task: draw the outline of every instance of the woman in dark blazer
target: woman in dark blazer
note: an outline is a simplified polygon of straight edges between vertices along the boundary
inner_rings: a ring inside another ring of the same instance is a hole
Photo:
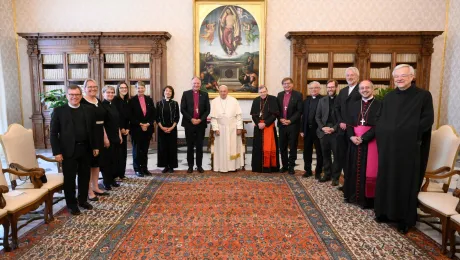
[[[104,99],[102,103],[103,108],[107,111],[104,121],[104,147],[101,152],[101,159],[100,166],[103,178],[103,185],[106,190],[110,190],[114,187],[118,187],[120,186],[115,180],[119,162],[118,155],[122,141],[118,110],[112,102],[115,95],[115,88],[112,86],[105,86],[102,91]]]
[[[178,167],[177,142],[177,125],[179,121],[179,106],[177,102],[173,100],[174,96],[174,89],[170,86],[166,86],[163,90],[163,99],[157,103],[156,107],[157,109],[157,115],[156,119],[158,126],[158,162],[157,167],[164,167],[162,172],[164,173],[168,172],[173,173],[174,169]]]
[[[119,162],[116,171],[115,175],[121,180],[126,180],[125,174],[126,170],[127,152],[127,137],[129,133],[129,88],[127,83],[122,81],[122,82],[118,83],[117,88],[117,93],[112,102],[117,109],[119,116],[120,129],[123,142],[120,146],[120,150],[117,157]]]
[[[136,176],[140,177],[144,177],[144,175],[150,175],[150,173],[147,169],[148,161],[148,151],[151,138],[154,132],[155,108],[153,101],[149,96],[144,96],[145,88],[145,83],[139,80],[136,84],[137,95],[132,98],[129,103],[130,111],[130,131],[132,144],[133,158],[133,166]]]
[[[103,144],[104,134],[104,121],[106,114],[106,110],[102,106],[101,101],[97,98],[98,92],[98,87],[96,81],[92,79],[87,79],[84,83],[83,87],[85,94],[84,98],[81,100],[81,104],[89,105],[93,109],[95,116],[96,121],[96,125],[94,130],[96,138],[98,144]],[[110,195],[107,192],[100,189],[98,184],[100,168],[100,155],[96,156],[92,155],[90,163],[91,168],[90,183],[88,194],[89,199],[92,201],[96,201],[97,199],[96,195]]]

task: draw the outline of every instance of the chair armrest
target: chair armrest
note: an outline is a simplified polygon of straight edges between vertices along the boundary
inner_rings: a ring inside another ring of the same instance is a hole
[[[42,155],[37,154],[36,157],[36,158],[41,159],[48,162],[59,162],[53,158],[46,157]]]
[[[440,168],[430,172],[431,171],[427,171],[426,170],[425,175],[429,174],[427,175],[436,175],[440,173],[449,171],[451,170],[450,167],[444,166]]]
[[[451,177],[456,174],[459,174],[460,176],[460,170],[456,170],[441,174],[437,174],[435,175],[426,173],[425,178],[426,179],[425,183],[422,187],[421,191],[426,192],[430,181],[430,179],[443,179]],[[450,167],[446,167],[444,168],[448,168]]]
[[[41,176],[45,175],[44,171],[35,171],[21,172],[13,169],[7,168],[9,169],[3,169],[4,172],[6,172],[19,176],[29,176],[32,183],[36,189],[40,188],[44,185],[43,184],[40,178]]]
[[[17,163],[11,163],[10,166],[10,168],[14,168],[25,172],[43,172],[41,173],[45,174],[45,169],[36,167],[32,168],[28,168],[21,165]]]

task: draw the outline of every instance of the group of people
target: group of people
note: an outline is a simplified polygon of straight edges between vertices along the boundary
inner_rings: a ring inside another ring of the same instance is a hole
[[[392,74],[396,88],[381,101],[374,99],[374,84],[368,80],[359,81],[359,70],[354,67],[347,67],[345,77],[348,85],[337,94],[338,82],[333,79],[327,81],[326,96],[320,96],[321,84],[313,80],[308,86],[309,94],[304,101],[302,94],[294,89],[294,80],[286,76],[281,82],[283,89],[276,97],[269,95],[267,86],[258,86],[259,97],[253,100],[250,114],[254,123],[253,151],[251,164],[253,172],[277,172],[294,174],[299,134],[303,139],[304,178],[313,176],[320,182],[331,181],[333,186],[338,186],[342,170],[344,174],[344,185],[338,188],[344,192],[344,202],[356,203],[365,208],[374,207],[377,221],[397,221],[400,232],[405,233],[416,221],[417,194],[421,186],[428,157],[431,129],[434,119],[431,93],[412,84],[414,70],[410,65],[402,64],[395,67]],[[177,152],[177,127],[181,112],[187,147],[187,173],[193,173],[195,164],[198,172],[203,173],[203,143],[209,115],[211,128],[214,134],[213,159],[213,170],[219,172],[235,171],[244,166],[244,148],[241,137],[243,129],[242,110],[237,100],[229,95],[226,85],[219,86],[219,96],[210,102],[208,93],[201,90],[201,79],[194,76],[191,81],[192,88],[183,93],[180,105],[174,99],[174,87],[166,86],[162,93],[163,98],[155,104],[149,96],[144,95],[146,85],[142,82],[136,82],[137,95],[129,98],[127,84],[121,81],[116,88],[106,85],[102,90],[104,101],[97,99],[98,87],[95,80],[87,79],[84,84],[85,97],[79,86],[69,86],[67,90],[68,105],[56,108],[52,115],[50,136],[53,153],[56,159],[62,162],[64,175],[64,189],[67,206],[72,214],[80,214],[79,206],[89,210],[93,208],[86,200],[95,201],[100,196],[110,195],[107,191],[119,186],[118,182],[125,179],[127,151],[127,135],[131,136],[134,172],[139,177],[152,174],[148,171],[148,150],[156,121],[158,137],[158,166],[163,168],[162,173],[171,172],[178,167]],[[79,190],[78,201],[75,197],[75,177],[78,172]],[[316,168],[312,170],[313,146],[316,152]],[[98,184],[99,170],[103,176],[103,191]]]
[[[412,66],[405,64],[400,64],[394,68],[392,75],[394,79],[395,88],[380,101],[374,98],[374,84],[369,80],[359,81],[359,70],[354,67],[347,67],[345,77],[348,85],[337,93],[338,83],[334,78],[327,81],[326,96],[320,95],[321,85],[315,80],[308,85],[309,95],[302,101],[302,94],[292,89],[293,81],[290,77],[282,80],[283,91],[276,97],[267,95],[267,88],[263,86],[259,87],[260,96],[254,100],[251,113],[255,125],[252,164],[252,170],[258,172],[285,172],[295,174],[294,168],[297,157],[297,146],[299,133],[303,137],[304,151],[304,178],[313,176],[320,182],[331,181],[332,186],[338,186],[342,170],[344,174],[344,185],[338,188],[344,193],[344,202],[357,204],[364,208],[374,208],[377,222],[396,222],[400,233],[407,233],[410,227],[414,226],[417,218],[417,195],[421,187],[428,159],[432,125],[434,121],[433,103],[430,92],[419,88],[412,83],[415,73]],[[312,171],[313,146],[316,152],[316,168]],[[273,122],[278,119],[279,137]],[[278,151],[281,155],[281,166],[278,160]]]

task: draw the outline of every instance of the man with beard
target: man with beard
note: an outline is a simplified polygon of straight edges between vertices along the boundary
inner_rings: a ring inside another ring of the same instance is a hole
[[[321,89],[320,83],[316,81],[312,81],[308,87],[310,96],[305,99],[303,106],[303,111],[301,131],[301,135],[304,139],[304,168],[305,172],[303,177],[308,177],[312,176],[312,161],[313,145],[315,146],[317,165],[316,163],[315,175],[315,179],[320,179],[322,171],[323,160],[320,141],[316,133],[318,126],[316,122],[315,117],[316,112],[319,101],[322,97],[319,93]]]
[[[379,162],[375,198],[375,213],[377,221],[393,221],[398,222],[398,231],[404,234],[408,232],[409,228],[415,225],[417,214],[417,196],[421,186],[427,164],[430,146],[431,130],[434,119],[434,115],[432,97],[430,92],[419,88],[411,83],[414,78],[414,70],[412,66],[405,64],[400,64],[394,68],[392,73],[396,89],[385,96],[376,129]]]
[[[348,176],[347,168],[346,163],[346,159],[348,148],[350,142],[346,134],[346,131],[349,117],[348,112],[348,108],[349,104],[361,99],[361,95],[359,94],[357,85],[359,81],[359,70],[355,67],[350,67],[345,70],[345,75],[348,86],[340,90],[335,103],[336,105],[336,115],[339,125],[337,141],[338,151],[339,171],[344,170],[344,179],[346,180]]]
[[[356,203],[364,208],[372,207],[375,194],[375,187],[377,176],[378,159],[377,148],[375,137],[375,129],[381,104],[382,103],[373,97],[374,86],[372,82],[368,80],[364,80],[359,85],[359,89],[362,99],[352,103],[351,102],[349,107],[350,123],[347,127],[347,136],[352,143],[349,147],[348,154],[348,160],[347,171],[349,174],[344,184],[344,192],[345,202],[349,202]]]
[[[324,97],[319,101],[315,117],[318,126],[317,130],[317,134],[320,140],[321,144],[323,158],[324,172],[324,176],[318,181],[322,182],[326,182],[332,179],[332,185],[336,187],[339,183],[340,171],[338,159],[337,140],[338,122],[335,115],[336,111],[335,112],[336,92],[338,82],[334,80],[328,80],[326,89],[328,96]],[[335,160],[332,163],[331,152]]]

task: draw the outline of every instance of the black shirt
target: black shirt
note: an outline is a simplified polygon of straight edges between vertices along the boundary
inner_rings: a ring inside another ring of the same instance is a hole
[[[334,117],[334,113],[335,105],[334,107],[335,97],[337,96],[333,95],[335,96],[328,96],[329,100],[329,113],[328,118],[326,124],[334,124],[335,120]]]
[[[313,98],[313,96],[310,101],[309,111],[308,116],[308,124],[311,125],[315,123],[315,118],[316,110],[319,100],[319,98],[317,97]]]
[[[83,109],[79,106],[80,107],[76,108],[71,107],[71,111],[72,121],[74,126],[75,132],[75,142],[84,142],[88,141],[88,138],[86,128],[86,124],[85,117]]]

